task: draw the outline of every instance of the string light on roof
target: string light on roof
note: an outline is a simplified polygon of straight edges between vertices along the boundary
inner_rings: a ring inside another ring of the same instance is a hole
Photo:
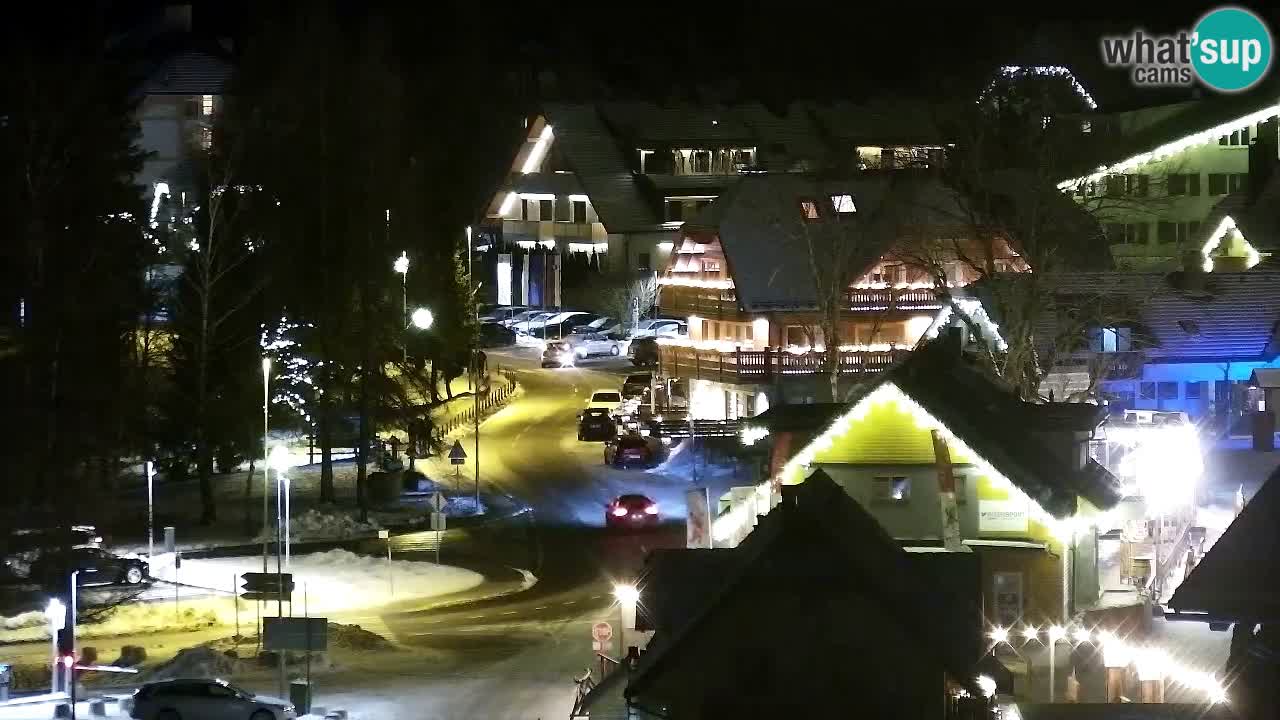
[[[1224,134],[1228,134],[1244,126],[1249,126],[1266,121],[1280,114],[1280,105],[1272,105],[1232,120],[1180,138],[1145,152],[1139,153],[1114,164],[1101,166],[1093,173],[1083,176],[1062,181],[1058,185],[1059,189],[1069,191],[1084,183],[1096,181],[1109,174],[1121,173],[1147,163],[1160,160],[1193,147],[1214,142]]]
[[[1007,79],[1022,75],[1031,75],[1049,77],[1060,77],[1068,80],[1072,89],[1085,103],[1091,109],[1097,109],[1097,103],[1069,69],[1063,66],[1048,65],[1044,66],[1027,66],[1007,65],[999,68],[998,73],[1001,78]],[[979,98],[979,102],[985,99],[995,88],[998,80],[993,78]]]

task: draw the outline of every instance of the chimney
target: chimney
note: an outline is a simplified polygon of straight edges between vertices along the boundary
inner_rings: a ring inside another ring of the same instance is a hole
[[[1280,149],[1278,141],[1278,119],[1274,117],[1259,124],[1257,136],[1251,142],[1248,153],[1248,167],[1247,192],[1250,205],[1257,201],[1259,194],[1271,178],[1278,162],[1280,162]]]
[[[164,25],[165,29],[171,32],[175,32],[188,33],[192,32],[192,6],[189,4],[171,4],[164,7]]]

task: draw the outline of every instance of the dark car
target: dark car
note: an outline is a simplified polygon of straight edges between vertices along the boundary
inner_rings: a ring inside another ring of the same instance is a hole
[[[143,559],[117,556],[100,548],[84,547],[65,551],[44,552],[31,566],[30,579],[46,587],[60,587],[68,582],[71,571],[78,571],[77,585],[125,584],[136,585],[149,578],[148,563]]]
[[[643,398],[651,387],[652,377],[651,373],[639,373],[628,375],[622,386],[622,393],[625,398]]]
[[[642,337],[631,341],[628,348],[628,355],[633,365],[637,367],[652,367],[658,365],[658,347],[656,339],[652,337]]]
[[[581,414],[577,437],[578,441],[605,441],[613,439],[616,434],[616,427],[608,411],[603,409],[587,409]]]
[[[514,331],[500,324],[492,322],[481,323],[479,330],[480,345],[483,347],[501,347],[513,345],[516,341],[516,335]]]
[[[540,365],[544,368],[552,368],[569,367],[574,364],[574,355],[572,349],[568,344],[561,341],[547,342],[542,355]]]
[[[647,438],[637,434],[626,434],[606,443],[604,451],[604,462],[618,468],[637,465],[648,466],[653,464],[655,457],[653,450]]]
[[[632,528],[657,526],[659,519],[658,508],[657,504],[646,496],[635,494],[628,494],[620,496],[606,506],[605,513],[605,521],[606,527],[627,527]]]

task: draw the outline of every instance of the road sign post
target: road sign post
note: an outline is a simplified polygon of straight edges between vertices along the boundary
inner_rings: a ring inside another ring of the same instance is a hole
[[[295,584],[290,573],[244,573],[241,577],[243,581],[241,597],[250,600],[273,600],[278,599],[291,601],[291,595],[295,588]]]
[[[446,517],[443,511],[445,506],[445,499],[442,493],[437,491],[429,498],[429,506],[431,507],[430,522],[430,527],[436,534],[436,564],[440,565],[440,550],[442,542],[442,538],[441,534],[446,528]]]
[[[612,626],[607,622],[602,621],[593,624],[591,632],[593,640],[593,649],[598,652],[603,653],[609,649],[609,644],[613,636]]]
[[[389,590],[390,595],[394,598],[393,566],[392,568],[392,552],[390,542],[390,535],[389,530],[383,529],[378,531],[378,537],[386,541]]]

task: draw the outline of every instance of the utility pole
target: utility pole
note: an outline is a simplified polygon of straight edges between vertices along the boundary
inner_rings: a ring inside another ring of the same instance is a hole
[[[473,316],[473,344],[472,353],[473,393],[474,475],[475,513],[480,514],[479,464],[479,444],[480,440],[479,419],[479,395],[480,387],[478,306],[476,302],[473,272],[473,251],[472,230],[471,226],[467,226],[466,231],[469,297],[471,301]]]

